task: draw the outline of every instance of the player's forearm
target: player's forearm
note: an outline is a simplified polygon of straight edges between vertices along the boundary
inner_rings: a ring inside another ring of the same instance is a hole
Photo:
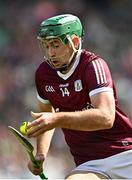
[[[37,154],[43,154],[45,158],[46,158],[50,145],[54,131],[54,129],[53,129],[49,131],[48,131],[37,137]]]
[[[112,127],[113,123],[113,120],[111,116],[108,112],[98,109],[92,109],[88,110],[75,112],[60,112],[60,114],[58,114],[58,120],[59,118],[58,125],[56,126],[63,128],[71,129],[76,130],[88,131],[92,131],[104,129],[108,129]]]
[[[45,158],[46,158],[50,145],[54,132],[54,129],[47,131],[46,132],[42,134],[37,137],[37,154],[43,154]],[[52,106],[50,104],[46,104],[46,105],[40,102],[40,101],[38,102],[39,110],[41,111],[48,112],[52,112],[53,110]]]

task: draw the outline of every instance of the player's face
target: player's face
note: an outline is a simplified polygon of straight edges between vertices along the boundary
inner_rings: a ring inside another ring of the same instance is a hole
[[[73,53],[73,50],[69,44],[65,45],[59,38],[54,38],[56,39],[43,40],[41,45],[43,49],[44,55],[50,62],[50,64],[55,68],[59,68],[63,66],[61,65],[68,64],[72,53]]]

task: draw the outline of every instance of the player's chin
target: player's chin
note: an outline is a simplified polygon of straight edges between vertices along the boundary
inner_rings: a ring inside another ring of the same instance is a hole
[[[61,65],[58,63],[59,64],[53,64],[53,66],[56,70],[57,69],[61,68]]]

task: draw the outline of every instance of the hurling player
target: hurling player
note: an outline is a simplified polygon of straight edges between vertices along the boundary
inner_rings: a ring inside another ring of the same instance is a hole
[[[89,180],[96,179],[127,179],[132,178],[132,125],[130,119],[123,113],[118,104],[115,86],[107,63],[100,57],[91,52],[81,48],[82,44],[82,38],[84,34],[82,25],[78,17],[70,14],[63,14],[44,20],[40,26],[37,39],[38,39],[43,55],[44,60],[37,69],[35,77],[38,101],[41,112],[35,113],[31,113],[35,120],[27,126],[28,133],[28,137],[36,137],[37,139],[36,159],[41,160],[41,165],[38,169],[33,166],[32,162],[28,162],[28,166],[31,172],[36,175],[40,174],[43,168],[43,163],[46,157],[55,128],[62,128],[66,141],[74,158],[76,168],[67,175],[66,179],[85,179]]]

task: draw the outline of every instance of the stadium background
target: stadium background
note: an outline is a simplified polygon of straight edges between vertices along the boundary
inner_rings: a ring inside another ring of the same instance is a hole
[[[100,55],[108,62],[114,79],[116,84],[120,105],[132,120],[132,25],[132,1],[130,0],[82,0],[30,0],[26,1],[22,0],[16,1],[18,0],[9,1],[11,0],[0,0],[0,178],[13,178],[36,178],[27,169],[27,157],[22,147],[8,130],[7,127],[9,125],[18,128],[22,121],[30,120],[30,110],[37,111],[36,102],[37,102],[34,81],[34,73],[37,67],[42,61],[42,57],[38,47],[36,38],[37,34],[37,29],[41,21],[46,18],[63,13],[71,13],[79,16],[82,21],[85,28],[85,35],[83,47],[84,47]],[[51,178],[63,178],[74,166],[69,150],[65,143],[60,129],[57,129],[51,145],[51,149],[46,160],[45,169],[46,174]],[[34,144],[33,140],[30,141]]]

